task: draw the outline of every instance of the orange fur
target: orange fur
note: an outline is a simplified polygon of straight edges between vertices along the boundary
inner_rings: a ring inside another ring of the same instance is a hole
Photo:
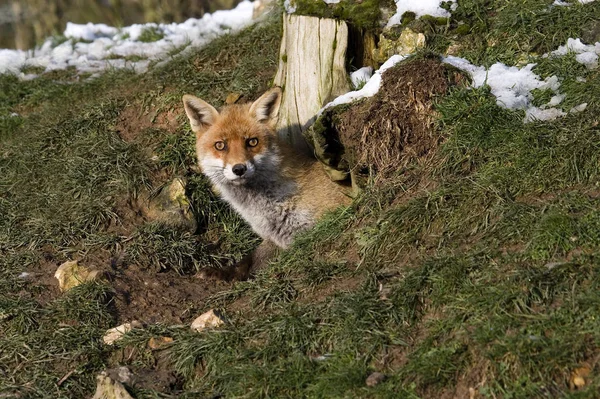
[[[269,257],[271,242],[283,248],[288,246],[296,233],[312,226],[325,211],[350,202],[350,198],[345,193],[343,187],[331,181],[317,160],[296,151],[279,141],[275,128],[277,115],[282,94],[278,87],[267,92],[252,104],[226,106],[219,112],[207,103],[192,96],[183,96],[185,109],[197,138],[196,147],[199,164],[225,200],[230,203],[265,241],[257,252],[243,261],[238,270],[249,270],[257,262],[264,263]]]

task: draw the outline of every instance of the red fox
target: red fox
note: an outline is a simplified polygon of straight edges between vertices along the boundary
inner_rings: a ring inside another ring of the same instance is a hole
[[[193,131],[196,135],[196,149],[199,166],[212,183],[222,198],[234,208],[264,241],[255,252],[242,260],[226,277],[238,279],[248,278],[250,272],[264,265],[278,248],[288,248],[297,232],[310,228],[325,211],[350,202],[350,197],[343,192],[343,187],[329,179],[322,166],[317,160],[293,151],[279,140],[275,127],[281,100],[281,88],[275,87],[265,93],[252,104],[237,104],[226,106],[219,112],[212,106],[199,98],[189,95],[183,95],[183,103]]]

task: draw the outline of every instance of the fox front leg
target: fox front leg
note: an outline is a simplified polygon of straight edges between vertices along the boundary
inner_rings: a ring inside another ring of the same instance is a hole
[[[214,278],[227,281],[243,281],[253,276],[254,273],[268,264],[268,262],[276,256],[279,249],[276,244],[268,240],[263,240],[263,242],[251,253],[247,255],[235,265],[231,267],[223,269],[205,269],[198,274],[202,278]]]
[[[278,253],[279,247],[271,241],[267,240],[263,240],[261,244],[251,253],[247,255],[233,267],[233,271],[231,279],[236,280],[245,280],[254,275],[259,270],[265,267]]]

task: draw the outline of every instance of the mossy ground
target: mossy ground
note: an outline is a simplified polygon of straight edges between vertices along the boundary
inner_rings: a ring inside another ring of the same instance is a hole
[[[600,188],[600,71],[581,68],[572,58],[540,59],[534,73],[561,78],[565,109],[587,101],[586,111],[550,122],[522,123],[524,113],[500,108],[487,89],[454,88],[436,103],[438,131],[444,137],[433,163],[409,165],[386,183],[367,188],[352,206],[332,212],[252,281],[233,284],[210,298],[198,298],[198,310],[218,307],[230,319],[227,327],[198,334],[168,323],[153,324],[130,334],[113,348],[101,344],[102,333],[116,323],[110,284],[87,284],[61,296],[48,296],[42,283],[18,277],[21,272],[55,267],[69,258],[90,256],[110,262],[115,257],[140,266],[149,275],[176,269],[187,276],[199,268],[237,259],[257,242],[248,227],[211,193],[204,179],[193,172],[193,144],[178,102],[181,94],[189,91],[219,106],[230,91],[254,97],[267,87],[276,66],[280,27],[277,20],[218,41],[188,58],[176,58],[166,66],[141,77],[119,71],[79,84],[70,70],[24,83],[7,76],[0,77],[0,256],[0,393],[11,397],[90,397],[96,373],[118,363],[139,370],[169,369],[176,376],[169,387],[130,386],[136,398],[179,397],[347,397],[406,398],[469,397],[471,388],[477,397],[504,398],[562,397],[595,398],[600,387],[600,297],[599,293]],[[474,63],[513,62],[529,54],[514,46],[525,37],[533,39],[540,54],[565,43],[567,35],[578,36],[576,23],[600,16],[597,4],[548,9],[550,1],[533,1],[459,3],[474,30],[464,36],[464,54]],[[123,201],[176,175],[189,176],[191,200],[201,227],[194,235],[151,224],[140,224],[125,217]],[[559,25],[543,24],[544,35],[533,32],[523,17],[563,15]],[[366,387],[364,378],[377,369],[389,377],[376,387]],[[173,342],[160,351],[147,346],[150,337],[172,336]],[[570,384],[573,373],[581,367],[590,371],[579,391]],[[477,37],[498,38],[504,28],[506,39],[492,46]],[[446,40],[438,31],[432,47]]]
[[[308,0],[295,0],[292,3],[296,9],[296,14],[301,15],[313,16],[323,18],[334,18],[346,21],[355,27],[361,29],[379,29],[379,23],[381,16],[381,9],[384,7],[393,8],[394,4],[391,0],[347,0],[336,3],[315,2]]]

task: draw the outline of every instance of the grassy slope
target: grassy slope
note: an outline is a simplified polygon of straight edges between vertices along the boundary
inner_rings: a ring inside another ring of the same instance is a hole
[[[2,143],[0,153],[0,344],[0,392],[19,393],[28,397],[85,397],[93,390],[95,374],[108,365],[112,350],[102,347],[100,339],[106,329],[116,325],[110,309],[111,288],[107,285],[89,284],[59,298],[47,298],[44,284],[17,277],[22,271],[34,272],[42,268],[53,270],[62,262],[74,258],[90,258],[106,263],[118,258],[147,267],[149,274],[164,269],[176,269],[185,274],[225,260],[234,261],[256,244],[256,239],[248,227],[212,194],[205,180],[190,169],[194,162],[193,137],[184,127],[183,114],[169,124],[152,124],[151,120],[174,109],[180,114],[180,97],[187,91],[220,105],[229,91],[253,97],[268,87],[268,80],[274,75],[281,26],[275,17],[265,26],[250,29],[240,36],[222,38],[190,57],[175,59],[165,67],[141,77],[122,71],[108,73],[93,81],[78,83],[69,71],[57,73],[28,82],[20,82],[12,76],[0,76],[0,127]],[[197,214],[200,235],[194,235],[151,223],[137,224],[128,211],[126,199],[146,190],[159,189],[166,176],[184,175],[188,178],[187,190]],[[71,376],[58,387],[57,382],[68,372]],[[121,134],[134,137],[123,141]],[[124,125],[122,116],[132,120]],[[150,160],[155,153],[159,160]]]
[[[275,61],[279,25],[274,24],[223,40],[189,59],[174,61],[165,69],[141,78],[119,73],[90,84],[59,85],[50,79],[23,83],[2,76],[5,97],[0,98],[0,113],[21,112],[23,118],[2,118],[3,146],[0,161],[1,213],[2,289],[0,293],[0,389],[17,390],[31,397],[78,397],[90,394],[95,373],[110,363],[111,353],[125,347],[137,346],[141,354],[130,362],[153,365],[158,354],[146,348],[148,337],[168,335],[174,338],[169,357],[185,388],[177,397],[224,395],[228,397],[466,397],[471,387],[484,397],[597,397],[600,332],[599,262],[596,255],[600,242],[599,150],[600,78],[598,70],[588,71],[571,58],[537,60],[536,73],[561,77],[565,109],[587,101],[587,111],[552,122],[522,124],[523,113],[501,109],[486,89],[456,89],[438,103],[440,132],[447,138],[433,169],[411,171],[411,175],[424,175],[434,189],[418,191],[401,179],[369,190],[351,206],[331,214],[253,281],[236,284],[205,305],[221,307],[231,320],[230,327],[195,335],[184,329],[158,325],[129,335],[115,350],[102,347],[98,340],[113,321],[105,303],[110,288],[92,283],[42,305],[23,292],[36,290],[15,276],[51,253],[55,262],[89,250],[136,248],[132,259],[145,264],[155,253],[168,254],[157,262],[186,272],[213,262],[199,247],[205,238],[176,233],[155,225],[137,226],[130,232],[140,245],[133,245],[110,229],[122,219],[115,207],[116,198],[151,184],[157,166],[146,160],[145,141],[123,142],[114,128],[119,114],[128,106],[166,110],[177,106],[181,91],[191,91],[218,104],[230,90],[253,94],[264,88]],[[548,9],[549,0],[504,1],[462,1],[459,17],[470,22],[472,31],[460,37],[464,55],[481,64],[521,60],[523,50],[543,53],[580,34],[577,26],[600,16],[600,4]],[[216,256],[235,257],[248,248],[249,234],[236,218],[211,197],[201,179],[197,178],[192,200],[206,229],[229,235]],[[168,173],[190,173],[191,141],[159,129],[158,140],[150,140]],[[444,48],[455,33],[450,26],[432,28],[430,44],[434,50]],[[592,370],[582,391],[569,390],[570,373],[584,365]],[[373,370],[383,371],[390,378],[374,388],[365,387],[365,377]],[[138,397],[159,397],[153,390],[133,389]],[[56,382],[71,369],[74,375],[57,388]]]

